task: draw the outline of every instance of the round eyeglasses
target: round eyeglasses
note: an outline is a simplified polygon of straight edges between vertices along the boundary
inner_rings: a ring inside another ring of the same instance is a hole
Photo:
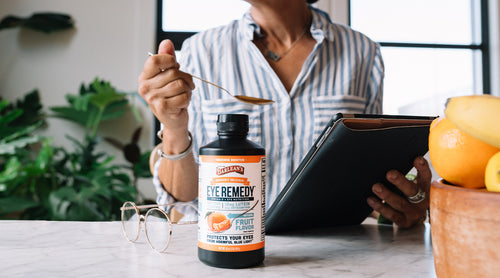
[[[162,252],[166,251],[170,243],[172,232],[172,225],[197,224],[198,212],[197,207],[191,203],[184,203],[180,202],[163,205],[159,204],[149,205],[137,205],[132,202],[125,202],[121,208],[121,217],[122,229],[125,236],[129,241],[134,242],[138,240],[142,227],[144,229],[148,243],[155,251]],[[141,214],[140,210],[148,209],[145,215]]]

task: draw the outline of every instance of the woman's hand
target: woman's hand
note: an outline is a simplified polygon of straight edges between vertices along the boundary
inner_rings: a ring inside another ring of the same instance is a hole
[[[165,40],[160,43],[158,54],[148,58],[144,65],[143,70],[138,79],[139,85],[139,93],[146,101],[157,118],[164,126],[164,130],[176,134],[185,134],[187,129],[188,119],[187,108],[189,104],[191,96],[191,92],[194,88],[194,84],[190,75],[179,70],[179,65],[176,60],[174,46],[170,40]]]
[[[429,206],[429,195],[432,176],[428,163],[423,157],[419,157],[414,160],[414,166],[417,170],[417,176],[415,181],[410,181],[402,174],[395,170],[388,171],[386,175],[387,180],[393,184],[402,191],[407,198],[398,195],[379,183],[373,185],[372,190],[380,199],[374,197],[370,197],[366,200],[370,206],[386,218],[392,221],[402,228],[409,228],[425,220]],[[408,197],[416,196],[419,191],[425,192],[425,198],[421,201],[417,203],[411,203]]]

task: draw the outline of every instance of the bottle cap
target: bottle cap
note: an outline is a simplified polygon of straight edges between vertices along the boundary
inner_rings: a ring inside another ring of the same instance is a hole
[[[245,136],[248,134],[249,126],[249,122],[248,115],[242,114],[219,114],[217,121],[217,129],[218,135],[240,135]]]

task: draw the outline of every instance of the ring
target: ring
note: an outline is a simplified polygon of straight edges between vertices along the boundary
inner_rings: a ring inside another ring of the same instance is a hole
[[[425,199],[426,195],[426,192],[421,190],[421,188],[419,188],[417,193],[415,195],[407,197],[408,201],[413,204],[417,204],[421,202]]]

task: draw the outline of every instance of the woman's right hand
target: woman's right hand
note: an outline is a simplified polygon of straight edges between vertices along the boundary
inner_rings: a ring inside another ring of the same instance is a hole
[[[143,70],[138,79],[139,87],[139,93],[148,104],[155,116],[164,125],[164,132],[174,135],[186,134],[188,122],[188,117],[187,108],[189,104],[191,96],[191,92],[195,87],[190,74],[183,72],[179,70],[180,65],[176,61],[174,46],[170,40],[165,40],[160,43],[158,53],[148,58],[144,65]]]

